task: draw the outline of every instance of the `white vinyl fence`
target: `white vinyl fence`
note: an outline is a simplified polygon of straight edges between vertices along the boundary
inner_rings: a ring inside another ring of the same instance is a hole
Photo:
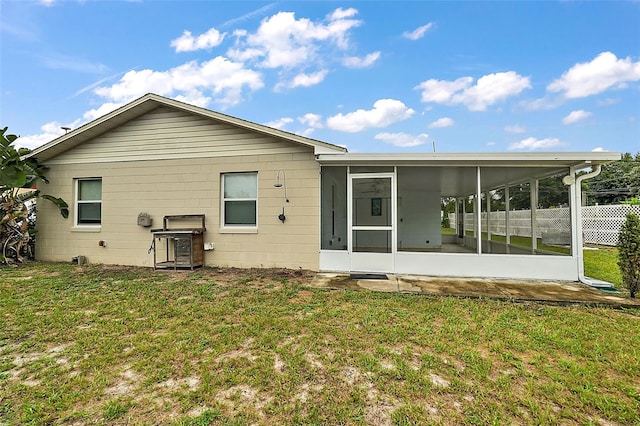
[[[603,206],[588,206],[582,207],[582,215],[584,243],[613,246],[617,243],[618,234],[628,212],[633,212],[640,216],[640,205],[605,205]],[[555,208],[553,209],[540,209],[536,211],[537,229],[537,238],[547,232],[557,233],[562,232],[570,232],[570,208]],[[509,211],[510,235],[531,237],[531,215],[530,210]],[[490,230],[492,234],[505,235],[506,231],[505,211],[500,211],[490,212]],[[465,213],[465,229],[473,229],[474,213]],[[487,212],[482,212],[482,230],[486,231]],[[449,218],[451,225],[455,224],[455,213],[450,213]]]

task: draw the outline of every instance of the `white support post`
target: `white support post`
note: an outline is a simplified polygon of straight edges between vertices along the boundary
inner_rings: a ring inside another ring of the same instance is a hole
[[[491,209],[491,194],[488,190],[486,193],[486,209],[487,217],[486,224],[487,234],[487,238],[490,242],[491,238],[491,221],[490,217]]]
[[[347,166],[347,187],[346,189],[347,203],[347,250],[350,256],[353,251],[353,233],[352,229],[353,223],[352,200],[352,188],[351,173],[350,166]]]
[[[506,253],[509,254],[510,252],[510,189],[508,183],[505,187],[505,235]]]
[[[478,237],[478,219],[477,210],[478,204],[477,199],[477,195],[472,195],[473,217],[473,237],[477,239]]]
[[[477,254],[480,255],[482,254],[482,241],[481,234],[482,230],[481,221],[481,175],[480,168],[478,165],[477,170],[477,177],[476,200],[476,211],[477,231]]]
[[[461,239],[464,246],[464,238],[465,234],[464,223],[465,211],[464,202],[464,198],[456,198],[456,231],[458,239],[462,235]]]
[[[576,167],[570,167],[569,172],[569,176],[574,180],[569,186],[569,203],[571,227],[571,256],[577,258],[581,249],[578,245],[579,243],[579,231],[581,232],[582,228],[579,224],[579,216],[581,212],[581,206],[579,203],[580,199],[578,195],[578,191],[575,181]]]
[[[491,253],[492,248],[491,239],[492,241],[491,230],[491,195],[489,191],[485,192],[486,202],[486,213],[487,217],[486,221],[487,243],[487,253]]]
[[[531,224],[531,249],[533,254],[535,254],[537,247],[537,220],[536,222],[538,199],[538,180],[533,178],[530,182],[530,202]]]

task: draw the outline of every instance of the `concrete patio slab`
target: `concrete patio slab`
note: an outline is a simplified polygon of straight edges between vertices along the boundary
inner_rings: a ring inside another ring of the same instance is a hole
[[[580,304],[603,305],[618,307],[640,308],[640,301],[623,297],[620,295],[602,291],[578,282],[513,280],[507,279],[437,277],[399,275],[388,274],[388,279],[351,279],[348,274],[318,273],[309,285],[315,288],[368,290],[373,291],[433,295],[441,295],[512,300],[519,301],[534,301],[563,304]]]

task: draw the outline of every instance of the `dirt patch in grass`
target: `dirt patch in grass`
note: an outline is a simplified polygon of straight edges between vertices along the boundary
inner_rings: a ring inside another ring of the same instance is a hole
[[[313,292],[306,290],[301,290],[297,292],[296,296],[293,297],[289,299],[289,302],[295,304],[305,304],[309,302],[310,302],[313,297]]]
[[[285,280],[295,282],[301,280],[306,280],[312,278],[316,274],[312,271],[301,269],[269,268],[251,268],[247,269],[237,268],[203,268],[197,272],[204,277],[213,278],[217,278],[221,281],[226,282],[236,282],[240,281],[247,282],[276,281],[281,281]]]
[[[260,417],[264,417],[264,408],[273,401],[273,397],[250,386],[244,385],[237,385],[216,393],[216,400],[223,405],[224,405],[234,414],[251,411],[256,412]]]
[[[175,379],[171,378],[165,381],[158,384],[158,387],[166,389],[171,392],[181,389],[187,389],[191,391],[194,391],[198,389],[200,382],[200,377],[185,377],[187,378]]]
[[[134,390],[142,380],[142,376],[136,372],[129,366],[125,366],[123,371],[118,375],[113,384],[105,390],[105,395],[109,397],[114,397],[132,394]]]

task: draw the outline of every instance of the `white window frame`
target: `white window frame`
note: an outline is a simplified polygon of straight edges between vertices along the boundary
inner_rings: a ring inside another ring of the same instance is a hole
[[[220,233],[257,233],[258,227],[259,208],[258,195],[259,188],[258,187],[258,171],[244,171],[240,172],[231,172],[221,173],[220,185]],[[225,198],[225,176],[238,175],[240,174],[249,174],[254,175],[256,182],[256,198]],[[241,225],[243,224],[226,224],[225,211],[225,207],[226,201],[255,201],[255,224]]]
[[[91,178],[75,178],[75,199],[74,226],[77,228],[96,229],[100,229],[102,225],[102,177],[93,177]],[[88,204],[90,203],[100,203],[101,215],[101,219],[100,223],[79,223],[79,204]],[[79,190],[80,182],[85,182],[88,181],[101,181],[101,195],[100,200],[79,200]]]

